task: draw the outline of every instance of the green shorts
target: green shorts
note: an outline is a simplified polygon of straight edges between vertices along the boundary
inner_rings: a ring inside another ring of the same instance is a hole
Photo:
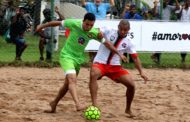
[[[66,58],[60,58],[60,62],[61,66],[64,71],[65,75],[70,74],[74,74],[74,73],[78,75],[78,74],[80,70],[80,64],[76,63],[77,62],[72,59]]]

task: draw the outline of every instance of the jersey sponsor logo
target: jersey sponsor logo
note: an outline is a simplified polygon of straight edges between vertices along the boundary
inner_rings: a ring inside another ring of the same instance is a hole
[[[79,37],[78,39],[78,43],[82,45],[85,43],[85,39],[83,37]]]
[[[115,39],[116,38],[112,35],[110,38],[110,41],[114,41]]]
[[[88,35],[89,38],[92,38],[93,36],[90,32]]]
[[[126,48],[127,44],[126,43],[122,43],[122,47],[125,48]]]

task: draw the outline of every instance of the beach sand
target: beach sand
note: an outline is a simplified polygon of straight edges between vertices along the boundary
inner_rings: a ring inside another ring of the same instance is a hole
[[[98,96],[98,100],[101,110],[102,118],[96,122],[190,122],[190,70],[174,69],[144,69],[150,80],[146,85],[139,75],[137,70],[130,69],[129,71],[132,75],[136,84],[136,92],[132,106],[132,110],[136,117],[130,118],[124,113],[125,107],[125,96],[126,88],[120,84],[118,84],[105,77],[98,81],[99,87]],[[29,68],[25,67],[21,68],[9,67],[2,67],[0,70],[0,122],[89,122],[82,117],[83,113],[81,112],[76,112],[74,103],[69,92],[60,102],[57,107],[57,112],[53,114],[48,113],[44,113],[44,110],[50,109],[49,102],[53,100],[57,94],[64,81],[64,75],[61,68]],[[81,71],[78,77],[77,87],[79,98],[84,105],[90,105],[91,103],[88,85],[89,79],[89,68],[81,68]]]

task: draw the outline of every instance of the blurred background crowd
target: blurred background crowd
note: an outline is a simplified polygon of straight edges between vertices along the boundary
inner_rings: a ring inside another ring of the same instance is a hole
[[[189,7],[190,3],[190,0],[60,0],[61,5],[66,2],[79,6],[85,9],[87,12],[91,12],[95,14],[97,19],[128,19],[140,21],[144,20],[145,22],[150,20],[155,21],[190,21],[190,11]],[[23,33],[28,31],[34,33],[36,26],[40,24],[41,20],[41,5],[43,0],[0,0],[0,35],[5,36],[10,29],[11,25],[14,21],[14,17],[17,16],[17,20],[19,17],[16,15],[22,16],[24,22],[21,22],[23,27],[18,29],[22,31],[18,34],[22,35]],[[160,62],[161,52],[154,52],[151,56],[152,60],[159,64]],[[181,52],[181,63],[185,62],[186,56],[186,52]],[[48,0],[44,0],[45,2],[49,2],[49,7],[52,1]],[[23,43],[26,47],[27,47],[27,43]],[[16,54],[18,57],[22,54]],[[22,24],[25,23],[25,25]],[[61,9],[60,12],[61,14]]]

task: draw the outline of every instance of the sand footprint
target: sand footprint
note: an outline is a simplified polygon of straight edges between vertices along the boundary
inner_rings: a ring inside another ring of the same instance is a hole
[[[101,113],[107,118],[116,118],[118,116],[112,113]]]

